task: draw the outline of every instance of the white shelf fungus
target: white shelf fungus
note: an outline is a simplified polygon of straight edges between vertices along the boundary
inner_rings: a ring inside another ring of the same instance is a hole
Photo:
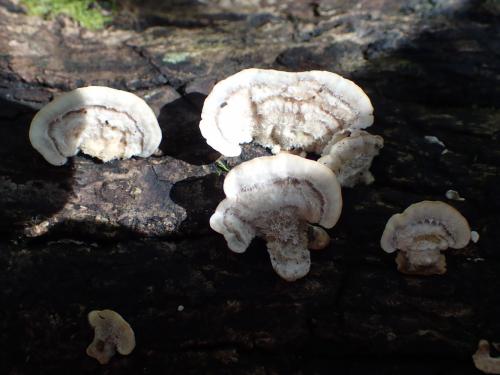
[[[95,334],[93,341],[87,348],[86,352],[90,357],[94,358],[101,364],[107,364],[114,355],[116,351],[123,355],[127,355],[131,353],[135,347],[135,336],[133,331],[129,324],[117,313],[111,310],[93,310],[88,315],[88,320],[90,325],[94,328]]]
[[[162,134],[154,112],[142,99],[131,93],[106,87],[91,86],[77,89],[59,96],[40,110],[31,122],[29,137],[34,148],[41,153],[48,162],[54,165],[64,165],[69,157],[76,155],[80,150],[84,153],[105,161],[119,158],[124,159],[134,156],[146,157],[154,153],[160,143]]]
[[[445,194],[446,198],[452,200],[461,201],[465,201],[465,198],[461,197],[459,193],[457,191],[453,190],[447,190]]]
[[[477,243],[479,241],[480,237],[479,233],[476,231],[471,231],[471,240],[473,243]]]
[[[471,231],[467,220],[455,209],[444,202],[436,201],[424,201],[410,205],[402,214],[394,214],[387,223],[381,239],[381,247],[390,254],[398,249],[400,250],[396,259],[399,271],[404,273],[421,275],[442,274],[446,272],[446,258],[439,252],[449,247],[457,249],[464,247],[469,243],[471,236]]]
[[[336,175],[341,186],[352,187],[359,183],[370,184],[374,181],[374,177],[369,170],[373,160],[383,146],[383,138],[379,136],[360,130],[351,131],[347,130],[334,134],[332,139],[324,149],[321,157],[318,161],[332,170]]]
[[[314,71],[294,73],[260,69],[247,69],[235,74],[216,84],[204,103],[200,125],[200,129],[208,144],[225,156],[238,156],[241,152],[240,144],[254,141],[261,145],[268,147],[276,154],[281,150],[298,150],[320,154],[335,133],[347,129],[352,130],[366,128],[373,123],[373,108],[369,99],[362,89],[352,82],[334,73],[323,71]]]
[[[495,358],[491,357],[490,352],[490,343],[486,340],[480,340],[478,344],[478,348],[472,357],[476,368],[481,371],[488,374],[500,374],[500,358]]]
[[[330,228],[336,224],[341,212],[342,202],[340,186],[331,170],[316,162],[286,153],[273,156],[256,158],[243,163],[232,169],[225,178],[224,187],[226,198],[218,206],[210,221],[211,228],[224,235],[229,248],[235,252],[241,253],[245,251],[254,237],[259,236],[265,238],[273,269],[286,281],[294,281],[306,275],[310,268],[310,254],[308,250],[308,232],[311,231],[315,249],[327,245],[328,241],[324,236],[328,234],[322,229],[309,229],[311,223]]]

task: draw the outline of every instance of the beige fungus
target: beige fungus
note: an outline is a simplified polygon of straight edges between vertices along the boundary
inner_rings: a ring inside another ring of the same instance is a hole
[[[328,246],[331,240],[328,234],[323,228],[316,226],[310,225],[308,232],[308,248],[311,250],[321,250]]]
[[[310,270],[309,234],[312,240],[311,247],[316,248],[325,247],[329,241],[326,231],[320,228],[311,228],[309,223],[331,228],[335,225],[340,215],[342,204],[340,186],[333,172],[319,163],[286,153],[273,156],[256,158],[238,165],[229,172],[224,182],[224,191],[227,197],[218,206],[210,221],[211,228],[224,235],[229,248],[235,252],[241,253],[245,251],[254,237],[258,236],[265,239],[273,268],[284,280],[293,281],[305,276]]]
[[[479,340],[477,351],[473,354],[472,358],[476,368],[481,371],[488,374],[500,374],[500,358],[495,358],[491,357],[490,350],[490,343],[486,340]],[[494,347],[497,348],[497,346]]]
[[[381,246],[384,251],[391,253],[400,250],[396,259],[399,271],[404,273],[424,275],[441,274],[446,273],[446,259],[440,252],[450,247],[456,249],[465,247],[469,243],[471,236],[471,232],[468,222],[456,209],[441,201],[423,201],[410,205],[403,213],[393,215],[387,223],[381,239]]]
[[[134,156],[147,157],[154,153],[160,143],[162,136],[160,128],[153,110],[139,97],[131,93],[106,87],[93,86],[77,89],[59,96],[40,110],[35,116],[31,123],[29,137],[33,146],[50,163],[57,166],[65,164],[68,157],[74,156],[80,151],[88,155],[107,161],[115,159],[125,159]]]
[[[371,184],[374,180],[373,174],[369,171],[374,157],[378,155],[379,151],[383,146],[383,138],[377,135],[373,135],[365,131],[356,130],[352,131],[347,130],[335,134],[323,151],[322,156],[318,161],[332,170],[336,175],[341,185],[347,187],[352,187],[360,183],[367,184]]]
[[[127,355],[131,353],[135,347],[135,336],[133,331],[129,324],[117,313],[111,310],[93,310],[88,315],[88,320],[90,325],[94,328],[95,334],[93,341],[87,348],[86,352],[90,357],[94,358],[101,364],[107,364],[114,355],[117,352],[123,355]]]
[[[313,71],[293,73],[273,70],[257,69],[246,69],[227,78],[216,84],[204,103],[200,125],[200,129],[208,144],[225,156],[238,156],[241,152],[240,144],[247,143],[252,141],[269,148],[275,153],[284,150],[296,150],[320,154],[335,133],[348,129],[352,130],[366,128],[373,123],[373,108],[369,99],[360,87],[354,83],[334,73],[323,71]]]

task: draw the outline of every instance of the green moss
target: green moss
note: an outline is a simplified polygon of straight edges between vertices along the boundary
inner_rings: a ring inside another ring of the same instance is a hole
[[[190,57],[189,53],[185,52],[172,52],[164,55],[162,60],[166,63],[177,64],[185,61]]]
[[[22,0],[29,14],[48,18],[52,18],[60,14],[68,15],[83,26],[89,29],[101,29],[108,23],[112,21],[112,12],[115,8],[115,0],[104,2],[100,2],[89,0]],[[102,8],[106,7],[107,11]]]

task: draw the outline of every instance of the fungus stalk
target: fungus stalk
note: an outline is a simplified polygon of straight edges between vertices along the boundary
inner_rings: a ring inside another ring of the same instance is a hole
[[[283,278],[289,281],[293,281],[304,276],[309,272],[311,261],[308,249],[307,224],[303,221],[299,221],[294,208],[286,208],[282,210],[270,213],[268,218],[258,227],[262,237],[265,238],[273,269]]]
[[[408,250],[399,252],[396,258],[396,262],[398,266],[398,271],[409,273],[414,273],[425,272],[435,274],[441,274],[446,272],[446,257],[438,250],[416,251]]]

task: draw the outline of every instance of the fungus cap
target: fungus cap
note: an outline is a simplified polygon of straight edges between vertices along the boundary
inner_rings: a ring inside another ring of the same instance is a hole
[[[468,222],[456,209],[441,201],[423,201],[411,205],[401,214],[395,214],[388,221],[381,239],[381,246],[383,250],[389,253],[400,250],[396,259],[398,270],[404,273],[425,275],[442,274],[446,272],[446,261],[444,256],[439,252],[450,247],[457,249],[467,246],[470,239],[470,228]]]
[[[500,374],[500,358],[495,358],[491,357],[490,350],[490,343],[486,340],[479,340],[477,351],[472,356],[475,367],[479,370],[485,373],[490,374]]]
[[[224,191],[227,197],[218,206],[210,221],[211,228],[224,235],[229,248],[235,252],[243,253],[256,235],[265,238],[273,267],[280,276],[290,282],[306,275],[309,270],[310,258],[308,248],[308,238],[309,222],[328,228],[334,227],[341,213],[342,201],[340,187],[333,172],[317,162],[286,153],[282,153],[275,156],[261,157],[242,163],[229,172],[224,182]]]
[[[95,329],[95,335],[93,341],[87,348],[87,354],[96,359],[102,364],[107,364],[116,351],[123,355],[127,355],[131,353],[135,347],[135,336],[131,327],[119,314],[114,311],[105,309],[107,310],[97,310],[91,311],[88,315],[89,324]]]
[[[370,184],[374,181],[374,177],[369,170],[373,160],[383,146],[383,138],[377,135],[373,135],[365,131],[359,130],[351,131],[347,130],[335,134],[329,143],[324,149],[321,157],[318,161],[333,170],[342,186],[353,187],[359,183]]]
[[[369,127],[373,122],[373,108],[369,99],[360,87],[351,81],[331,72],[323,71],[312,71],[295,73],[262,69],[247,69],[235,74],[216,84],[204,103],[200,125],[200,129],[208,144],[225,156],[238,156],[241,152],[240,144],[255,141],[263,146],[271,148],[274,153],[284,150],[298,149],[303,151],[320,153],[333,134],[344,129],[359,129]]]
[[[476,231],[471,231],[471,240],[473,243],[477,243],[479,241],[480,237],[479,233]]]
[[[471,230],[467,221],[455,208],[441,201],[423,201],[411,205],[400,214],[396,214],[391,217],[387,223],[381,239],[381,246],[386,252],[391,253],[398,249],[405,250],[417,250],[429,248],[443,250],[449,247],[457,249],[466,246],[470,240],[470,234]]]
[[[77,89],[59,96],[40,110],[35,116],[31,123],[29,137],[34,148],[41,153],[48,162],[54,165],[62,165],[66,163],[68,157],[76,155],[80,150],[88,155],[107,161],[118,158],[126,159],[135,156],[148,157],[157,149],[162,137],[161,130],[153,110],[139,97],[131,93],[106,87],[90,86]]]

